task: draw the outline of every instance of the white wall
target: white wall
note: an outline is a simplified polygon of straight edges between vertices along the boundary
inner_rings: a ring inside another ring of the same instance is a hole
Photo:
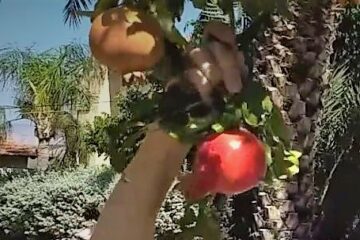
[[[79,112],[79,121],[85,123],[83,122],[88,122],[92,123],[95,117],[103,114],[101,113],[112,114],[115,112],[115,103],[114,99],[116,95],[120,89],[122,85],[122,79],[121,75],[106,69],[104,79],[94,79],[90,88],[92,93],[97,96],[88,112]],[[89,164],[94,165],[110,164],[109,159],[104,156],[98,156],[97,153],[90,155]]]

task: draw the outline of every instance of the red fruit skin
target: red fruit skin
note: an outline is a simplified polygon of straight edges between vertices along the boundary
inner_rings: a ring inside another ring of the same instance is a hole
[[[238,194],[249,190],[257,186],[261,180],[263,180],[266,174],[267,167],[266,163],[264,146],[255,135],[244,128],[239,130],[232,130],[221,133],[211,135],[204,140],[199,146],[194,164],[192,173],[183,178],[183,190],[187,200],[194,201],[204,198],[206,195],[220,193],[228,195]]]

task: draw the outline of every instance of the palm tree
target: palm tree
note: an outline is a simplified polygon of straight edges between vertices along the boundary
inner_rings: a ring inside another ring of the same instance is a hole
[[[317,148],[314,140],[317,133],[317,123],[321,108],[320,100],[324,87],[329,79],[329,68],[330,58],[333,52],[332,47],[335,36],[339,13],[336,4],[331,2],[308,2],[292,1],[289,7],[289,17],[285,18],[279,14],[263,15],[262,25],[267,26],[265,34],[257,38],[256,58],[254,64],[255,80],[263,83],[272,96],[273,102],[282,110],[282,114],[288,125],[292,144],[294,148],[303,152],[303,156],[300,164],[300,172],[295,178],[282,182],[276,182],[270,186],[265,186],[257,193],[256,190],[231,199],[235,211],[232,215],[235,221],[241,222],[242,227],[237,227],[238,223],[232,222],[233,227],[231,231],[234,237],[244,239],[273,239],[310,239],[315,216],[315,200],[313,155]],[[213,11],[206,11],[206,7],[201,15],[211,15]],[[257,194],[258,197],[254,199],[253,194]],[[256,206],[250,202],[257,202]],[[253,237],[248,235],[253,232]],[[238,40],[243,40],[240,36]],[[256,223],[254,228],[254,219]]]
[[[314,184],[314,165],[313,158],[314,152],[317,148],[314,140],[317,133],[317,125],[321,107],[321,95],[329,77],[328,73],[331,54],[333,53],[332,44],[335,38],[339,12],[337,12],[335,3],[329,1],[299,2],[293,1],[289,7],[291,19],[272,14],[270,19],[272,27],[267,30],[263,38],[259,41],[258,58],[255,64],[256,78],[262,81],[272,95],[273,100],[282,111],[283,117],[287,122],[293,147],[303,152],[300,162],[300,172],[295,178],[266,187],[260,191],[260,196],[262,207],[257,216],[263,217],[258,223],[258,227],[264,234],[264,239],[311,239],[312,226],[315,215],[316,198]]]
[[[9,127],[8,122],[6,116],[5,108],[1,107],[0,110],[0,143],[6,140],[7,136],[7,132]]]
[[[47,168],[50,157],[50,150],[49,146],[50,140],[56,136],[56,131],[59,124],[59,119],[78,108],[86,108],[90,105],[92,98],[89,88],[89,84],[92,79],[101,77],[101,72],[97,66],[95,61],[90,57],[88,51],[84,46],[77,44],[69,44],[56,49],[52,49],[39,53],[29,49],[22,50],[18,49],[7,49],[0,52],[0,77],[5,86],[13,87],[17,94],[16,103],[20,110],[20,114],[22,118],[28,119],[35,123],[35,134],[39,141],[38,152],[38,166],[41,170]]]
[[[359,76],[358,64],[360,56],[358,49],[360,28],[359,19],[360,8],[353,6],[349,6],[342,16],[342,20],[339,26],[336,40],[334,44],[335,48],[334,60],[341,66],[346,64],[346,68],[338,68],[333,71],[333,79],[330,83],[330,88],[325,92],[324,99],[324,108],[320,119],[320,123],[322,127],[316,140],[319,141],[315,156],[317,164],[315,169],[317,178],[315,183],[318,188],[322,190],[320,196],[321,196],[322,210],[315,232],[318,238],[339,239],[348,234],[348,239],[359,239],[359,201],[360,195],[358,190],[353,186],[352,182],[357,182],[359,178],[358,158],[359,150],[359,108],[360,104],[359,91]]]

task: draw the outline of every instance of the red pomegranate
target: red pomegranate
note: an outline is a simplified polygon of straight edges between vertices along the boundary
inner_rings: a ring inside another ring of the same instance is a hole
[[[194,201],[202,198],[209,194],[221,193],[229,195],[238,194],[249,190],[258,185],[260,181],[264,179],[267,169],[264,146],[257,137],[246,129],[230,130],[208,136],[198,147],[195,161],[193,166],[192,173],[186,176],[181,180],[180,187],[185,195],[186,199]]]

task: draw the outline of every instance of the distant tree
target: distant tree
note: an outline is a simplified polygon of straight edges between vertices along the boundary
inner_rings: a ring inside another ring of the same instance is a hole
[[[16,104],[19,108],[21,118],[28,119],[35,123],[35,134],[39,141],[38,152],[39,168],[46,168],[49,162],[50,152],[49,144],[56,134],[56,130],[60,130],[66,133],[78,135],[77,128],[73,126],[78,124],[76,120],[70,113],[79,108],[89,108],[92,98],[89,89],[89,84],[92,79],[101,77],[101,70],[93,59],[89,54],[88,50],[84,46],[77,44],[70,44],[38,53],[31,49],[19,50],[21,49],[5,49],[0,52],[0,82],[4,83],[3,86],[13,87],[16,91]],[[69,132],[65,130],[71,126],[73,130]],[[72,147],[79,147],[76,143]],[[66,138],[71,139],[69,135]]]

